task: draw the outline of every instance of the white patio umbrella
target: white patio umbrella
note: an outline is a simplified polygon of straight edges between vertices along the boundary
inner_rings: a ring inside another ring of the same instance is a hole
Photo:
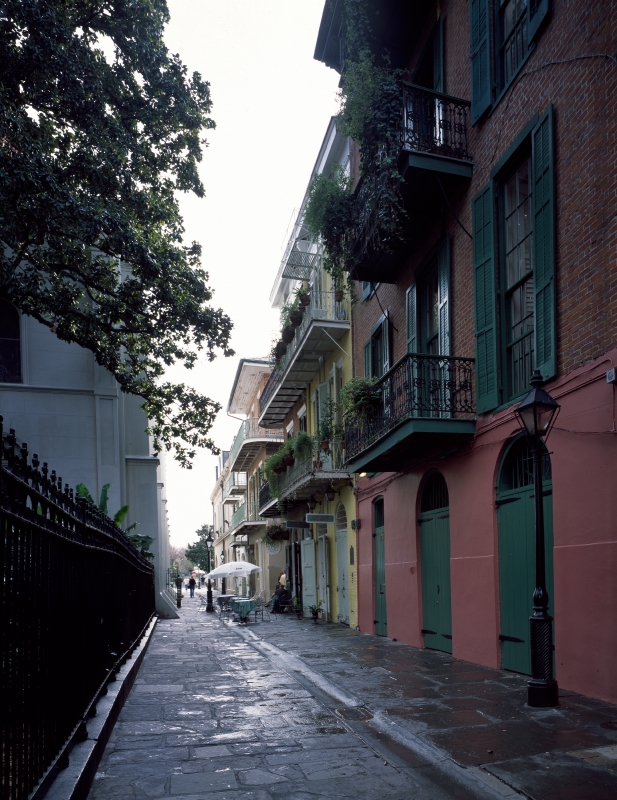
[[[248,562],[232,561],[221,565],[213,570],[207,575],[208,579],[235,577],[245,577],[254,572],[262,571],[261,568]]]

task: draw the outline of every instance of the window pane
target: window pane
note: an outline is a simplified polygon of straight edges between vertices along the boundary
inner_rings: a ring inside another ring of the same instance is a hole
[[[502,65],[504,86],[508,83],[520,65],[527,52],[527,17],[526,12],[527,0],[510,0],[502,6]]]

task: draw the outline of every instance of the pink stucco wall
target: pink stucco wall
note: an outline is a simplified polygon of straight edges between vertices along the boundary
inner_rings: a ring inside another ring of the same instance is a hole
[[[563,407],[548,442],[552,462],[553,488],[556,674],[561,687],[617,703],[617,434],[615,419],[615,387],[606,383],[605,373],[617,360],[617,350],[546,386]],[[472,447],[452,458],[424,464],[405,475],[390,473],[359,481],[357,517],[361,520],[358,557],[359,601],[359,629],[372,633],[374,614],[372,512],[375,498],[384,497],[386,582],[388,636],[415,646],[422,646],[421,569],[418,544],[417,503],[423,477],[431,468],[441,469],[449,488],[450,520],[453,656],[493,667],[500,667],[498,557],[495,488],[502,455],[511,437],[520,431],[511,408],[480,418]]]

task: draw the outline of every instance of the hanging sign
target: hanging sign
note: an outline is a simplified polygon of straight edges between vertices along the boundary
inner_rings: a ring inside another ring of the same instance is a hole
[[[286,520],[286,529],[307,529],[310,527],[309,523],[301,520]]]
[[[334,514],[307,513],[305,519],[307,524],[308,523],[335,524],[335,518]]]

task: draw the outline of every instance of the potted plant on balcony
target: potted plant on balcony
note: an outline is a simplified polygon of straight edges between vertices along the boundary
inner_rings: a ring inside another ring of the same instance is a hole
[[[310,459],[314,451],[314,440],[307,432],[301,431],[291,440],[293,451],[296,458],[300,461],[306,461]]]
[[[304,307],[303,306],[301,311],[299,307],[291,309],[289,316],[289,321],[292,326],[297,327],[302,323]]]
[[[336,285],[335,284],[334,291],[334,298],[337,303],[339,303],[343,301],[344,297],[344,291],[340,286]]]
[[[344,418],[350,422],[354,419],[364,426],[370,418],[380,410],[382,401],[382,388],[378,384],[377,378],[373,377],[368,378],[354,377],[343,386],[341,392],[341,398]]]
[[[282,455],[282,463],[285,468],[293,466],[295,462],[293,446],[291,440],[287,440],[284,444],[281,449]]]
[[[282,340],[286,345],[291,343],[293,341],[295,333],[295,328],[290,325],[285,325],[282,330],[282,335],[281,333]]]
[[[298,306],[303,312],[306,306],[310,305],[310,295],[308,290],[304,284],[297,288],[295,292],[295,297],[298,303]]]

